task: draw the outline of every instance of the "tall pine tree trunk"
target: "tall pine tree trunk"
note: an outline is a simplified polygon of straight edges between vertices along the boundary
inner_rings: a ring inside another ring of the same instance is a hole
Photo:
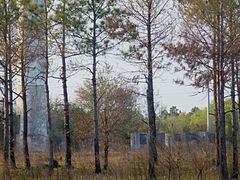
[[[215,44],[217,43],[216,37],[216,33],[214,33],[214,38],[213,61],[213,85],[214,103],[214,109],[215,127],[215,132],[216,136],[215,138],[217,154],[216,155],[216,165],[219,166],[220,162],[220,152],[219,135],[219,127],[218,110],[218,77],[218,71],[217,67],[218,59],[216,55],[216,48]]]
[[[23,149],[25,162],[25,166],[28,170],[31,167],[29,154],[28,141],[28,115],[27,102],[26,83],[27,85],[26,74],[27,64],[26,59],[25,48],[27,45],[25,41],[26,35],[26,31],[25,22],[26,20],[24,15],[25,9],[24,10],[24,6],[19,0],[19,7],[18,7],[21,14],[20,18],[19,16],[18,27],[18,34],[19,38],[18,45],[18,53],[17,51],[19,61],[20,81],[21,90],[22,106],[22,116],[21,116],[23,124],[23,137],[22,135],[23,141]]]
[[[238,124],[236,113],[235,100],[235,63],[233,59],[232,58],[231,67],[231,101],[232,119],[232,136],[233,154],[232,171],[232,178],[238,179],[238,144],[237,140]]]
[[[235,179],[238,179],[238,144],[237,140],[238,126],[236,106],[235,103],[236,103],[235,86],[236,86],[235,73],[236,69],[235,68],[235,62],[234,55],[232,54],[230,55],[231,59],[230,58],[231,62],[231,100],[232,126],[232,142],[233,150],[232,169],[232,175],[231,177]],[[233,16],[232,12],[230,12],[229,25],[230,35],[230,39],[232,43],[234,41],[233,34]]]
[[[4,61],[5,59],[4,66],[4,161],[7,162],[8,162],[9,158],[9,101],[8,97],[9,89],[8,83],[9,77],[8,70],[9,58],[9,54],[8,47],[9,49],[8,42],[8,29],[7,20],[8,16],[7,9],[7,4],[5,0],[4,3],[4,8],[5,22],[3,35],[4,41],[5,48],[4,46],[5,54]]]
[[[5,64],[4,73],[4,161],[7,162],[8,162],[9,158],[9,108],[8,91],[8,71],[7,64]]]
[[[14,144],[15,146],[14,141],[15,143],[14,138],[14,127],[13,118],[14,120],[13,113],[13,89],[12,80],[13,76],[12,73],[13,75],[12,69],[12,65],[10,62],[9,67],[9,140],[10,156],[11,166],[15,168],[16,167],[15,158],[15,151]]]
[[[22,51],[21,56],[22,54],[21,61],[21,88],[22,92],[23,110],[23,144],[24,152],[25,162],[25,166],[28,170],[29,169],[31,165],[30,164],[29,152],[28,145],[28,117],[27,100],[26,90],[25,73],[25,65],[23,55],[23,48],[22,46]]]
[[[66,29],[65,31],[66,25],[66,17],[63,17],[62,37],[62,48],[61,52],[62,64],[62,81],[63,87],[64,105],[64,126],[65,130],[66,148],[66,157],[65,162],[67,167],[69,168],[72,166],[71,159],[71,140],[70,125],[69,106],[68,95],[67,86],[66,67],[65,49],[66,43],[66,37],[65,39],[66,33]],[[63,11],[65,14],[66,8],[66,3],[64,0],[63,9],[64,7]]]
[[[10,57],[9,62],[8,69],[9,67],[9,142],[10,156],[11,166],[15,168],[16,167],[15,156],[15,149],[14,132],[14,127],[13,118],[14,120],[13,111],[13,80],[12,61],[12,47],[11,42],[12,44],[11,31],[11,25],[9,25],[7,26],[8,30],[8,53]]]
[[[221,179],[224,180],[228,179],[227,159],[226,154],[226,141],[225,122],[225,104],[224,100],[225,88],[225,78],[224,63],[225,59],[224,52],[224,29],[223,18],[224,20],[223,0],[221,0],[220,3],[220,24],[219,28],[220,30],[219,34],[220,32],[219,38],[220,36],[220,45],[219,49],[220,65],[220,100],[219,98],[220,106],[220,165]]]
[[[22,70],[21,79],[21,85],[22,93],[23,109],[23,144],[24,148],[25,164],[26,168],[30,168],[30,160],[29,156],[28,141],[28,116],[27,111],[28,113],[27,106],[27,102],[26,91],[25,74],[24,60],[22,58],[22,63],[21,72]]]
[[[45,80],[46,100],[47,115],[48,127],[47,125],[48,129],[49,147],[49,174],[52,174],[52,172],[54,165],[54,160],[53,156],[54,156],[53,152],[53,148],[52,131],[52,121],[51,116],[50,101],[49,84],[48,85],[49,67],[49,58],[48,54],[49,50],[48,41],[48,15],[47,2],[48,1],[44,0],[45,14],[45,57],[46,63]]]
[[[238,97],[237,95],[238,109],[238,120],[236,121],[237,127],[237,133],[238,131],[238,125],[239,127],[238,123],[240,122],[240,91],[239,76],[239,69],[238,64],[239,66],[238,60],[236,60],[236,66],[235,64],[236,70],[235,77],[236,81],[237,91]],[[238,161],[238,156],[237,157],[236,156],[237,160]],[[238,164],[238,162],[237,162],[234,163]]]
[[[239,66],[238,68],[239,64],[237,58],[236,61],[236,67],[235,65],[236,69],[236,73],[235,74],[236,78],[235,76],[236,81],[237,91],[238,97],[237,95],[238,109],[238,122],[240,122],[240,89],[239,74]]]
[[[149,178],[152,179],[156,179],[155,169],[155,165],[157,161],[157,157],[156,140],[156,132],[155,115],[154,102],[153,83],[153,67],[152,52],[152,48],[151,29],[151,14],[152,6],[151,2],[149,2],[148,7],[148,15],[147,34],[147,40],[148,44],[147,49],[147,54],[148,58],[147,59],[147,68],[148,72],[147,83],[147,105],[148,111],[149,131],[149,163],[148,168]]]
[[[93,68],[92,75],[93,99],[93,104],[94,122],[94,128],[95,132],[94,143],[95,161],[95,172],[97,173],[101,173],[100,159],[99,146],[99,124],[98,113],[97,94],[96,74],[96,70],[97,62],[96,57],[97,59],[96,48],[96,15],[94,11],[93,20],[93,38],[92,42],[93,52]],[[94,7],[93,9],[95,9],[95,4],[94,0],[92,2],[92,3]]]

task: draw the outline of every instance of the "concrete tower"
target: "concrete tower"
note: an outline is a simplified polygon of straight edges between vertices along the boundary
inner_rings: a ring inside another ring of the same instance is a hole
[[[27,27],[23,29],[22,26],[19,26],[19,37],[20,41],[24,44],[24,59],[26,66],[26,77],[25,75],[26,83],[27,104],[28,114],[28,143],[30,151],[46,151],[48,147],[47,117],[46,114],[47,111],[46,106],[46,96],[44,79],[45,75],[45,70],[44,63],[45,65],[44,50],[44,34],[40,28],[36,27],[29,31]],[[17,111],[20,116],[20,133],[18,139],[18,144],[21,149],[23,142],[23,106],[22,99],[18,97],[17,104]],[[19,77],[17,84],[17,89],[21,94],[21,82]],[[43,0],[31,0],[39,4],[43,4]],[[20,3],[20,8],[24,9]]]

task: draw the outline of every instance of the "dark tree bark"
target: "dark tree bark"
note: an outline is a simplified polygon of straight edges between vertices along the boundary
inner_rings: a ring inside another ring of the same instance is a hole
[[[231,62],[230,64],[231,68],[231,106],[232,124],[232,142],[233,150],[232,169],[232,173],[231,178],[236,179],[238,179],[238,145],[237,138],[238,126],[236,104],[236,98],[235,89],[236,85],[235,74],[236,69],[235,68],[235,59],[233,54],[230,54]],[[234,41],[233,34],[233,15],[231,11],[230,14],[229,23],[230,39],[232,43]]]
[[[4,161],[7,162],[8,162],[9,158],[9,101],[8,97],[9,89],[8,83],[9,77],[8,70],[9,58],[8,47],[9,49],[8,40],[8,33],[7,16],[8,16],[7,7],[6,1],[4,1],[4,12],[6,23],[4,27],[4,37],[5,50],[4,74]]]
[[[104,117],[103,121],[104,120],[103,124],[104,138],[104,169],[107,170],[108,168],[108,162],[109,146],[109,134],[110,136],[108,121],[109,121],[106,113],[107,113],[105,109],[104,111]]]
[[[9,161],[9,109],[8,92],[8,77],[7,64],[4,66],[6,66],[4,72],[5,76],[4,81],[4,161],[7,162]]]
[[[238,125],[239,127],[238,123],[240,122],[240,91],[239,76],[239,64],[237,59],[236,61],[236,66],[235,64],[236,70],[235,76],[237,77],[235,77],[236,81],[237,90],[238,96],[237,95],[238,108],[238,120],[236,122],[237,128],[236,126],[238,132]],[[238,156],[236,157],[237,161],[237,162],[234,163],[238,164]]]
[[[62,47],[61,51],[62,65],[62,75],[61,75],[63,87],[64,105],[64,126],[65,130],[66,148],[66,157],[65,162],[67,167],[69,168],[72,166],[71,161],[71,140],[70,125],[69,106],[68,96],[67,85],[66,66],[65,48],[66,44],[66,23],[66,19],[67,18],[63,17],[62,34]],[[64,14],[66,10],[66,3],[67,2],[63,1],[63,10]]]
[[[155,165],[157,161],[157,157],[156,140],[156,130],[155,115],[154,102],[153,83],[153,78],[152,55],[152,51],[151,26],[151,15],[152,5],[150,1],[148,4],[148,13],[147,32],[147,39],[148,43],[147,50],[147,68],[148,72],[147,83],[147,105],[148,111],[149,131],[149,164],[148,171],[150,179],[156,179],[155,170]]]
[[[49,70],[49,59],[48,52],[49,54],[48,37],[48,15],[47,2],[48,1],[44,0],[45,14],[45,59],[46,63],[45,80],[46,100],[47,116],[48,126],[48,130],[49,148],[49,174],[52,174],[53,169],[54,165],[54,155],[53,148],[52,131],[52,123],[51,114],[50,103],[49,86],[48,82]]]
[[[108,168],[108,162],[109,148],[109,135],[107,135],[105,136],[104,145],[104,169],[107,170]]]
[[[232,119],[232,136],[233,154],[232,171],[232,178],[238,179],[238,144],[237,140],[238,124],[236,113],[235,100],[235,63],[233,59],[232,58],[231,67],[231,101]]]
[[[93,59],[93,67],[92,76],[93,98],[93,102],[94,120],[94,128],[95,132],[94,143],[95,161],[95,172],[97,173],[101,173],[100,159],[99,146],[99,124],[98,113],[97,94],[96,74],[97,61],[96,46],[96,25],[96,20],[95,4],[94,0],[92,0],[93,10],[94,8],[93,17],[93,36],[92,41]]]
[[[228,179],[227,159],[226,154],[226,141],[225,122],[225,106],[224,97],[225,91],[224,93],[225,87],[225,79],[224,62],[225,58],[224,51],[224,28],[223,19],[224,19],[223,2],[225,1],[221,0],[220,3],[220,21],[219,31],[220,45],[219,49],[220,65],[219,72],[220,70],[220,97],[219,101],[220,105],[220,148],[220,165],[221,179],[225,180]]]
[[[27,101],[26,89],[25,74],[25,65],[23,55],[23,48],[22,46],[21,61],[21,86],[22,92],[23,110],[23,142],[24,150],[25,162],[25,166],[28,170],[29,169],[31,165],[30,162],[29,154],[28,143],[28,138],[27,140],[28,132],[28,118]],[[24,37],[23,35],[22,37]]]
[[[11,166],[15,168],[16,167],[15,158],[15,150],[14,141],[15,143],[14,138],[14,128],[13,117],[14,119],[13,114],[13,89],[12,82],[13,74],[12,69],[12,65],[10,62],[9,67],[9,140],[10,156]]]
[[[240,122],[240,103],[239,105],[240,101],[240,89],[239,74],[239,63],[237,59],[236,62],[236,67],[235,65],[236,69],[236,74],[235,72],[236,79],[235,77],[236,81],[237,91],[238,97],[237,95],[238,107],[238,115],[239,113],[238,118],[238,122]]]
[[[12,78],[13,80],[12,61],[12,49],[11,42],[12,44],[11,31],[11,25],[9,24],[7,25],[8,37],[8,56],[10,56],[8,65],[9,73],[9,108],[9,141],[10,157],[11,165],[14,169],[16,167],[15,156],[14,132],[14,127],[13,118],[14,120],[13,113],[13,83]]]
[[[61,52],[62,64],[62,79],[63,89],[64,107],[64,124],[66,143],[66,165],[69,169],[72,165],[72,158],[71,145],[71,141],[70,122],[69,109],[68,94],[67,87],[66,62],[65,52],[66,40],[66,17],[63,17],[62,36],[62,48]],[[67,11],[66,10],[66,3],[67,2],[63,1],[63,12]]]
[[[216,163],[217,167],[219,166],[220,162],[220,151],[219,134],[219,129],[218,108],[218,71],[217,66],[219,58],[217,58],[216,53],[216,48],[215,44],[217,43],[216,38],[216,33],[214,33],[214,38],[213,61],[213,85],[214,103],[214,109],[215,127],[216,127],[215,130],[216,137],[215,138],[217,154],[216,155]]]
[[[28,116],[27,99],[27,95],[26,90],[27,92],[26,83],[27,85],[26,74],[27,65],[26,54],[25,49],[27,45],[26,40],[26,28],[24,24],[25,23],[24,21],[26,20],[23,14],[24,10],[24,8],[22,4],[19,4],[19,10],[22,14],[19,19],[18,24],[19,37],[17,54],[18,54],[19,67],[20,79],[21,92],[22,104],[22,116],[21,116],[23,124],[23,150],[24,154],[25,166],[29,170],[31,166],[30,161],[28,143]]]

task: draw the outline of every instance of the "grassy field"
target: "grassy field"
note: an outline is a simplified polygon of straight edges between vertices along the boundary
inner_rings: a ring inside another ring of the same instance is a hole
[[[116,148],[117,150],[110,152],[109,161],[109,169],[104,171],[99,175],[94,174],[94,157],[92,153],[85,150],[81,152],[77,152],[73,153],[73,168],[69,169],[69,170],[64,167],[64,154],[60,153],[55,153],[55,158],[59,163],[62,166],[54,169],[54,173],[50,176],[48,175],[47,158],[47,154],[41,153],[37,153],[31,154],[31,159],[32,167],[29,171],[24,168],[23,157],[20,153],[16,155],[17,161],[17,169],[8,168],[3,166],[3,161],[0,165],[1,166],[0,179],[74,179],[79,180],[84,179],[88,180],[97,179],[109,180],[114,179],[140,179],[147,179],[147,149],[132,151],[128,148]],[[176,179],[191,180],[200,179],[205,180],[218,179],[217,172],[215,166],[215,148],[213,145],[203,144],[192,144],[178,145],[176,144],[171,147],[158,147],[158,163],[156,169],[158,179]]]

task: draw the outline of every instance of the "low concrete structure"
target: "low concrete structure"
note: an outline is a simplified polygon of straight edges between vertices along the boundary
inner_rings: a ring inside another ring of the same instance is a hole
[[[133,132],[132,134],[131,132],[130,138],[131,148],[135,149],[139,149],[143,147],[147,144],[148,144],[148,136],[146,132]]]
[[[157,138],[156,136],[157,143],[163,144],[164,145],[169,146],[173,143],[184,143],[195,142],[199,143],[204,142],[210,142],[210,143],[214,142],[215,135],[213,134],[215,133],[203,132],[197,132],[195,133],[180,133],[176,134],[168,133],[157,133]],[[130,140],[131,148],[134,149],[139,149],[143,147],[148,144],[148,136],[147,132],[132,132],[130,135]]]

